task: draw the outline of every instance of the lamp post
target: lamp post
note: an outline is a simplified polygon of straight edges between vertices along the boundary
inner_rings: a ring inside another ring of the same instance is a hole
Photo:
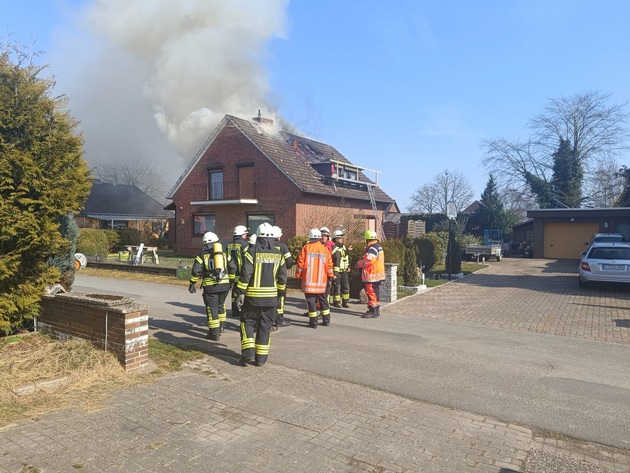
[[[455,204],[452,200],[447,203],[447,210],[446,214],[449,221],[449,225],[448,246],[447,244],[448,252],[448,276],[449,282],[452,278],[452,224],[454,220],[457,216],[457,212]]]

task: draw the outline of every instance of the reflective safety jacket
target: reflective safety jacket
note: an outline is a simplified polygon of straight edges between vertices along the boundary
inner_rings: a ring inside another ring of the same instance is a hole
[[[278,291],[286,291],[287,272],[284,258],[280,250],[273,245],[274,241],[260,236],[254,245],[250,246],[243,254],[243,265],[237,282],[235,291],[236,295],[244,294],[250,304],[257,307],[271,307],[277,304]]]
[[[345,272],[349,267],[349,256],[347,247],[343,244],[335,244],[332,251],[333,267],[333,271],[336,273],[341,273]]]
[[[236,269],[230,280],[232,283],[234,280],[234,276],[239,274],[242,268],[243,260],[243,252],[249,247],[248,241],[240,236],[234,236],[233,240],[224,244],[224,248],[225,248],[228,254],[231,261],[233,262]]]
[[[292,255],[288,248],[288,247],[284,242],[276,241],[275,240],[274,245],[274,246],[278,248],[282,253],[284,257],[287,269],[289,269],[293,266],[294,262]]]
[[[230,288],[230,279],[234,277],[233,270],[230,263],[228,254],[224,251],[216,255],[211,246],[209,248],[206,244],[200,254],[196,256],[193,265],[189,282],[192,284],[202,279],[201,286],[206,292],[227,292]],[[215,266],[218,261],[220,268]]]
[[[332,258],[331,254],[321,241],[311,241],[303,246],[297,261],[296,277],[301,280],[301,288],[304,293],[309,294],[324,294],[326,290],[327,281],[334,276]]]
[[[362,269],[362,282],[376,282],[385,280],[385,260],[383,248],[378,241],[375,241],[366,247],[363,257],[360,261],[357,262],[356,267]]]

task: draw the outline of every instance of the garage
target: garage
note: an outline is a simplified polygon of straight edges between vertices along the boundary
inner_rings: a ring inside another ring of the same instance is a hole
[[[600,226],[598,222],[572,222],[568,223],[544,223],[544,246],[543,257],[551,259],[579,259],[581,252],[586,249],[585,243],[589,242],[593,234],[598,233]]]

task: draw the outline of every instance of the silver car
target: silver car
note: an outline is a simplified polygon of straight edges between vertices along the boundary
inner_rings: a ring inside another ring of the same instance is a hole
[[[606,243],[602,242],[598,243],[594,242],[582,255],[578,272],[579,274],[579,287],[583,288],[588,286],[589,282],[613,282],[630,283],[630,243],[626,242],[610,242]]]

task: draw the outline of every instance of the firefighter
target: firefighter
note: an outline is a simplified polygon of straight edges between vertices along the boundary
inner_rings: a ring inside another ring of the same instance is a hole
[[[332,252],[334,245],[330,238],[331,234],[329,229],[325,226],[320,228],[321,235],[321,241],[331,254],[332,256]],[[329,307],[332,301],[331,295],[332,293],[332,282],[330,279],[327,284],[326,291],[325,295],[329,305]]]
[[[344,243],[345,239],[345,235],[342,230],[336,230],[333,234],[333,238],[335,245],[332,251],[333,269],[335,277],[332,288],[333,307],[341,307],[348,308],[350,295],[349,276],[350,269],[349,256],[349,251],[352,250],[352,246],[346,247]]]
[[[308,232],[309,242],[302,247],[297,263],[296,277],[301,280],[301,288],[305,295],[307,305],[309,321],[309,327],[317,329],[318,325],[318,316],[317,309],[318,303],[324,326],[330,325],[330,308],[326,296],[326,289],[328,281],[334,278],[332,256],[321,241],[321,232],[317,228],[313,228]]]
[[[275,318],[278,295],[285,293],[287,277],[286,265],[281,251],[274,246],[272,225],[263,222],[256,231],[257,238],[255,244],[250,246],[244,254],[243,266],[235,287],[236,302],[241,312],[241,354],[240,363],[243,367],[250,363],[259,366],[263,366],[268,358],[270,347],[270,337],[272,325]]]
[[[282,235],[282,229],[277,226],[273,226],[273,236],[275,240],[274,246],[279,249],[283,254],[287,270],[291,268],[294,263],[292,255],[287,246],[284,242],[279,241]],[[276,318],[272,330],[274,331],[281,327],[288,327],[291,323],[289,320],[284,318],[284,311],[285,295],[284,293],[278,297],[278,303],[276,313]]]
[[[227,251],[229,254],[231,261],[233,261],[236,267],[235,273],[230,280],[231,286],[232,288],[234,281],[234,276],[240,274],[242,267],[242,255],[249,245],[247,240],[249,231],[244,225],[237,225],[233,230],[233,238],[227,245]],[[235,302],[236,295],[232,291],[231,316],[240,319],[240,314]]]
[[[380,297],[379,292],[381,283],[385,278],[385,266],[384,264],[385,258],[383,249],[378,240],[376,232],[371,230],[367,230],[364,235],[366,242],[366,246],[362,259],[356,263],[356,267],[361,269],[362,279],[368,299],[368,310],[362,316],[362,318],[375,318],[380,316]]]
[[[229,258],[223,249],[223,245],[219,241],[218,236],[212,232],[206,232],[202,238],[203,248],[199,255],[195,258],[189,283],[189,293],[196,293],[196,284],[201,278],[201,287],[203,291],[203,299],[206,309],[209,332],[206,338],[215,341],[219,341],[220,335],[224,330],[226,319],[225,301],[230,288],[230,278],[228,266]]]

